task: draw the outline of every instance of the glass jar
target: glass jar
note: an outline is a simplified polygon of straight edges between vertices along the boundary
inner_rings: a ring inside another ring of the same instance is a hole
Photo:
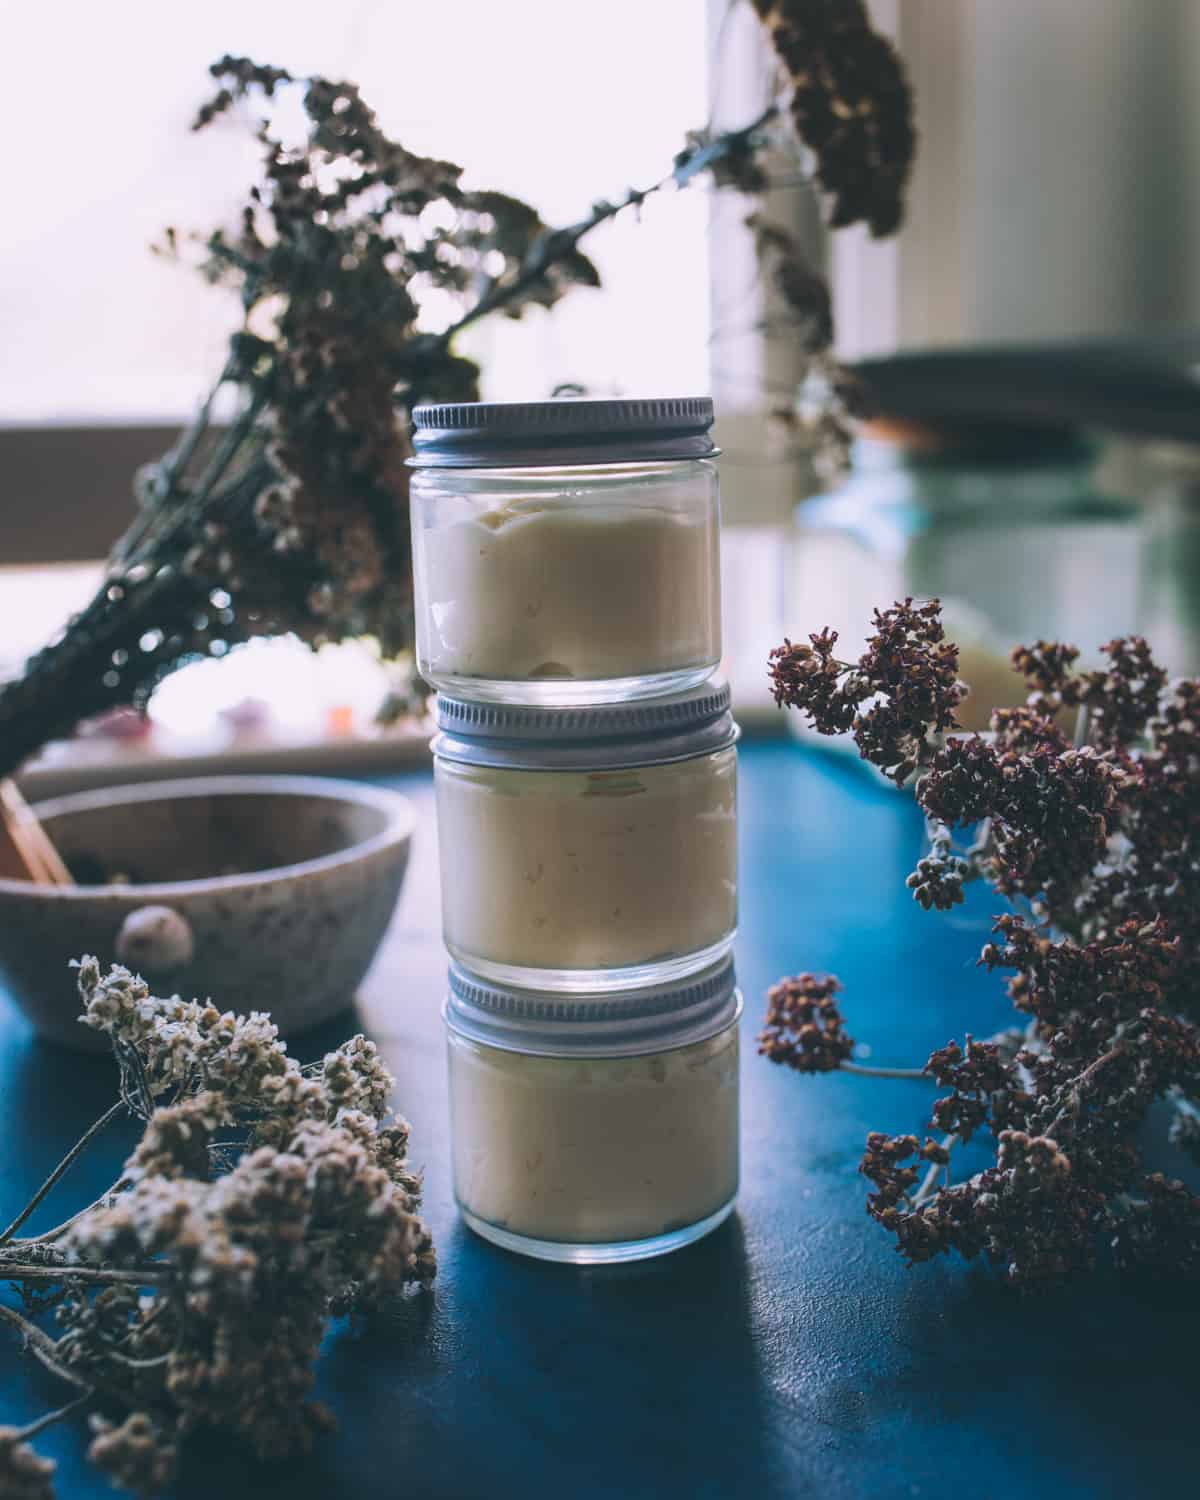
[[[411,500],[417,655],[420,674],[440,689],[483,700],[559,705],[622,701],[677,691],[708,679],[721,657],[718,483],[711,440],[712,402],[706,398],[635,401],[586,401],[428,406],[414,410]]]
[[[652,983],[698,971],[729,950],[736,927],[736,736],[727,686],[715,683],[659,700],[575,710],[480,704],[439,695],[435,769],[445,943],[453,957],[474,972],[502,983],[545,989],[606,991]]]
[[[1143,550],[1140,632],[1148,639],[1155,659],[1174,676],[1195,676],[1200,670],[1200,444],[1161,443],[1150,446],[1141,456],[1148,484],[1148,501]]]
[[[973,690],[958,714],[966,729],[986,729],[992,707],[1023,702],[1027,690],[1009,665],[1011,647],[1041,639],[1072,642],[1091,660],[1104,640],[1137,628],[1137,505],[1099,492],[1093,482],[1094,450],[1071,431],[1029,429],[1000,423],[954,432],[935,429],[905,430],[899,441],[866,440],[855,445],[851,472],[839,490],[804,502],[797,509],[792,620],[788,631],[795,639],[828,625],[840,632],[838,656],[853,661],[871,632],[872,611],[906,598],[941,598],[947,636],[960,646],[960,674]]]
[[[635,1260],[674,1250],[710,1232],[732,1212],[738,1186],[738,1019],[741,1007],[731,960],[684,984],[583,1000],[495,987],[452,967],[446,1008],[454,1194],[464,1220],[474,1231],[506,1248],[545,1259],[588,1263]]]

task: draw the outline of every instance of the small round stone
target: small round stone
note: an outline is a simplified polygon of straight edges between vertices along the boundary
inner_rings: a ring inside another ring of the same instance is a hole
[[[189,963],[194,955],[194,937],[189,923],[177,910],[164,905],[149,905],[131,912],[126,918],[117,936],[115,949],[118,960],[133,970],[153,975],[169,973]]]

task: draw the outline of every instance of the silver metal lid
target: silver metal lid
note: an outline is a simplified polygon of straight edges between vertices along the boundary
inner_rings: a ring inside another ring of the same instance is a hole
[[[598,400],[569,399],[512,403],[455,403],[418,406],[412,413],[414,455],[408,462],[415,467],[454,468],[502,468],[683,460],[710,457],[717,453],[709,434],[714,418],[712,399],[708,397]]]
[[[719,680],[662,698],[584,707],[549,707],[479,702],[439,693],[436,706],[439,731],[433,741],[434,753],[443,759],[467,764],[517,769],[606,769],[661,764],[714,752],[735,743],[739,733],[731,715],[729,684]]]
[[[741,1000],[731,957],[700,974],[653,988],[595,996],[579,996],[510,988],[484,981],[453,964],[449,971],[449,993],[443,1013],[447,1025],[456,1034],[502,1050],[540,1056],[587,1057],[619,1057],[652,1054],[707,1040],[732,1024],[741,1013]]]

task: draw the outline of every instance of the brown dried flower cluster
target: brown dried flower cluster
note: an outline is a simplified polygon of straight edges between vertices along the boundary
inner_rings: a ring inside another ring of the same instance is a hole
[[[54,1461],[41,1457],[24,1438],[22,1430],[9,1427],[0,1427],[0,1495],[5,1500],[54,1500],[54,1475],[57,1466]]]
[[[911,99],[903,67],[890,41],[872,29],[864,0],[753,0],[787,74],[791,90],[790,109],[797,135],[815,153],[817,182],[832,199],[829,223],[835,228],[866,221],[875,236],[886,236],[898,229],[903,217],[903,197],[915,147]]]
[[[770,672],[776,704],[805,711],[817,732],[829,735],[851,732],[861,754],[898,784],[903,784],[932,751],[932,735],[958,726],[954,715],[967,690],[958,679],[958,647],[946,641],[937,600],[917,604],[910,598],[874,615],[874,633],[868,638],[866,650],[855,664],[834,657],[838,633],[827,629],[809,636],[809,645],[786,642],[770,654]]]
[[[906,882],[916,901],[925,909],[949,910],[964,901],[964,884],[970,876],[970,867],[967,860],[954,853],[950,832],[942,826],[932,830],[929,853],[921,858]]]
[[[999,916],[980,964],[1010,972],[1009,993],[1028,1024],[1019,1039],[954,1042],[932,1053],[922,1071],[947,1091],[932,1106],[930,1122],[943,1141],[872,1134],[860,1169],[873,1183],[867,1210],[890,1231],[911,1264],[953,1250],[969,1259],[984,1254],[1022,1285],[1054,1280],[1094,1265],[1107,1244],[1120,1264],[1200,1272],[1200,1195],[1143,1167],[1137,1136],[1155,1099],[1168,1098],[1177,1109],[1173,1138],[1191,1150],[1200,1135],[1200,683],[1168,683],[1143,639],[1113,640],[1101,648],[1106,666],[1079,671],[1076,647],[1044,642],[1014,650],[1012,661],[1031,689],[1027,705],[994,713],[989,736],[946,736],[961,687],[952,681],[956,653],[942,641],[936,600],[917,611],[908,600],[876,618],[877,632],[857,664],[836,661],[828,631],[773,652],[770,668],[778,701],[802,710],[821,733],[851,733],[862,755],[899,783],[915,778],[915,796],[930,820],[931,849],[907,884],[924,908],[947,909],[962,898],[964,882],[978,878],[1022,908]],[[986,1128],[995,1140],[995,1164],[964,1181],[950,1181],[952,1151]],[[1069,742],[1054,717],[1073,706],[1081,716],[1077,744]],[[778,1026],[776,996],[789,990],[787,980],[771,993],[767,1033]],[[973,843],[956,849],[954,830],[973,829]]]
[[[845,1032],[843,1018],[834,998],[841,988],[836,978],[805,973],[780,982],[769,991],[766,1023],[759,1040],[761,1053],[798,1071],[812,1073],[834,1071],[852,1056],[855,1043]]]
[[[332,1419],[310,1396],[314,1363],[330,1317],[365,1312],[432,1280],[437,1266],[429,1234],[418,1215],[421,1186],[407,1159],[408,1126],[388,1112],[392,1080],[372,1042],[357,1036],[307,1070],[289,1056],[268,1016],[225,1013],[210,1003],[152,996],[144,982],[120,967],[103,973],[93,958],[78,967],[84,1024],[110,1038],[120,1069],[122,1105],[145,1120],[144,1133],[114,1187],[94,1206],[44,1235],[0,1242],[0,1277],[22,1288],[24,1311],[0,1303],[0,1319],[17,1329],[36,1358],[85,1394],[126,1409],[119,1424],[93,1414],[89,1458],[120,1487],[137,1494],[156,1495],[172,1482],[179,1440],[200,1426],[220,1428],[267,1458],[303,1452]],[[0,1434],[0,1465],[43,1486],[29,1495],[49,1496],[50,1471],[17,1436],[7,1443]],[[56,1337],[43,1326],[50,1311],[58,1324]]]

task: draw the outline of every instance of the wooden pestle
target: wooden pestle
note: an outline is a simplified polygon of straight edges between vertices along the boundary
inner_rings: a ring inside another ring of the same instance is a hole
[[[12,779],[0,780],[0,878],[25,880],[44,885],[73,885],[74,881],[66,865]]]

